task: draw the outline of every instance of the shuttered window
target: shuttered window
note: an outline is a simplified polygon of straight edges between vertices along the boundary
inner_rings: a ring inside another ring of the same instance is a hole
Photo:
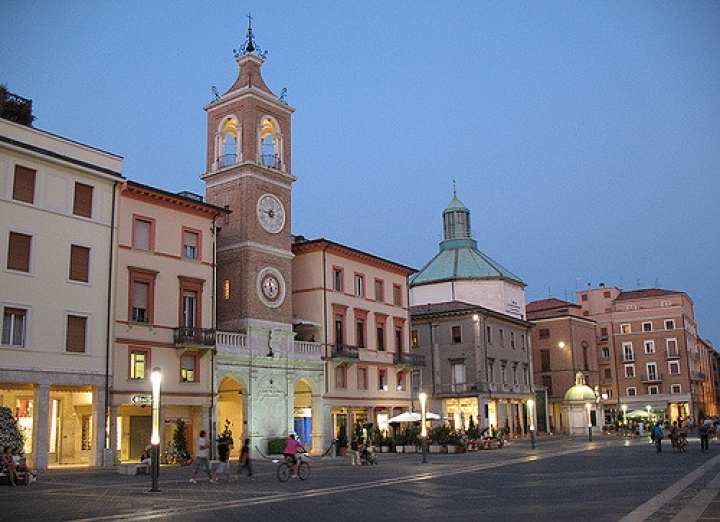
[[[66,351],[76,353],[86,353],[86,338],[87,318],[85,317],[69,315],[67,319],[66,346]]]
[[[137,322],[149,322],[148,304],[149,302],[149,283],[135,281],[133,284],[132,307],[132,321]]]
[[[15,168],[13,190],[13,200],[22,201],[28,203],[34,203],[35,183],[36,171],[16,164]]]
[[[75,185],[73,209],[73,214],[89,218],[92,217],[92,207],[93,187],[85,184],[76,182]]]
[[[90,252],[90,248],[75,245],[71,245],[70,268],[70,273],[69,275],[70,279],[74,281],[89,282],[89,272]]]
[[[30,272],[30,259],[32,236],[15,232],[10,232],[9,237],[7,264],[7,269],[25,272]]]
[[[139,219],[135,219],[134,224],[134,233],[133,244],[134,248],[142,250],[151,250],[151,222],[146,220]]]
[[[4,309],[3,319],[2,340],[2,344],[20,347],[24,346],[24,337],[26,316],[27,310],[11,308],[9,307]]]
[[[194,232],[184,231],[183,234],[183,257],[190,259],[198,259],[198,234]]]

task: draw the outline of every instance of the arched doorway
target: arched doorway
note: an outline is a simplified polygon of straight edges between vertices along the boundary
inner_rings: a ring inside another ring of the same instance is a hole
[[[248,390],[243,384],[241,379],[233,375],[226,375],[220,382],[218,387],[217,406],[217,419],[216,434],[218,435],[226,429],[226,426],[231,430],[234,441],[234,445],[231,451],[231,456],[239,456],[243,437],[248,436],[246,433],[246,421],[244,393]]]

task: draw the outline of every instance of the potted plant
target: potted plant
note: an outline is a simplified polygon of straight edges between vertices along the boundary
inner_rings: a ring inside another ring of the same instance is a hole
[[[346,455],[348,446],[348,440],[346,428],[344,425],[341,425],[338,431],[338,435],[336,441],[336,451],[338,456],[342,456]]]
[[[419,442],[419,436],[420,430],[419,426],[408,426],[405,428],[404,447],[404,453],[417,453],[417,445]]]

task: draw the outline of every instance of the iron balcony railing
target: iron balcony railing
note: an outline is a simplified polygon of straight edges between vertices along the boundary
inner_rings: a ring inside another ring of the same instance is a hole
[[[331,357],[341,359],[359,359],[359,348],[356,346],[347,345],[343,344],[337,344],[333,346]]]
[[[192,327],[179,327],[173,329],[173,339],[175,345],[188,345],[211,346],[215,346],[215,330]]]
[[[425,367],[425,356],[423,355],[403,353],[394,353],[394,364],[397,365],[413,366],[418,367]]]
[[[707,377],[705,373],[693,371],[691,371],[690,374],[691,380],[700,381],[707,381]]]
[[[662,382],[664,379],[664,375],[655,373],[656,374],[643,374],[641,377],[641,381],[644,383],[649,383]]]

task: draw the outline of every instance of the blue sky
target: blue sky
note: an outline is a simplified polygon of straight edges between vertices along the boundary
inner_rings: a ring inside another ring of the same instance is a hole
[[[153,1],[4,1],[0,25],[0,81],[14,93],[33,99],[36,127],[123,156],[125,177],[167,190],[204,193],[206,115],[202,107],[212,100],[212,86],[225,93],[238,75],[233,53],[244,41],[250,11],[257,43],[269,53],[262,72],[266,83],[276,94],[287,87],[287,102],[297,109],[293,116],[293,232],[311,238],[324,237],[419,269],[437,252],[442,230],[441,212],[452,198],[453,179],[460,199],[469,207],[478,248],[527,282],[527,301],[549,297],[573,300],[575,291],[602,283],[627,289],[658,287],[684,291],[693,299],[700,335],[720,346],[717,298],[720,293],[720,2],[603,2],[363,1],[333,2]]]

